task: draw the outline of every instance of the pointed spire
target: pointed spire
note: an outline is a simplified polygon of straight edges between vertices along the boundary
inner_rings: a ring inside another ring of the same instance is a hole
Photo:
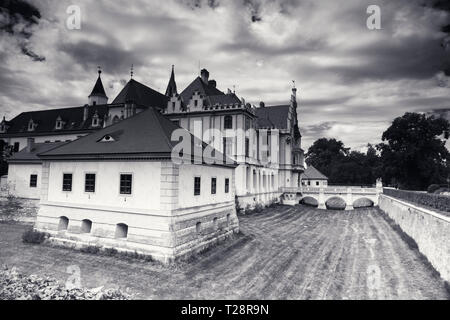
[[[171,75],[166,91],[165,95],[169,97],[171,97],[175,94],[179,94],[177,92],[177,88],[175,80],[174,69],[174,65],[172,65],[172,70]]]
[[[101,80],[101,74],[102,72],[100,66],[98,66],[98,77],[93,89],[89,97],[94,96],[98,96],[107,97]]]

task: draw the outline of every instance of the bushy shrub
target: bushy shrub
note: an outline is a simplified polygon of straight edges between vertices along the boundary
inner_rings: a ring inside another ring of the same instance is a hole
[[[436,184],[432,184],[427,188],[427,192],[429,193],[433,193],[440,188],[440,185]]]
[[[400,190],[384,188],[383,193],[389,196],[403,200],[420,205],[426,207],[433,208],[438,210],[445,215],[450,216],[450,198],[449,196],[420,192]]]
[[[258,213],[262,212],[264,208],[265,207],[261,204],[260,203],[256,204],[254,211]]]
[[[99,288],[97,289],[69,289],[58,283],[55,279],[48,277],[42,278],[34,275],[26,276],[17,272],[14,268],[10,269],[6,267],[2,267],[0,271],[0,300],[122,300],[131,299],[130,295],[122,293],[120,290]]]
[[[346,206],[346,205],[345,201],[339,198],[330,198],[326,203],[326,208],[330,210],[344,210]]]
[[[374,205],[373,201],[367,198],[359,198],[361,199],[357,199],[354,203],[353,206],[356,210],[356,208],[361,208],[372,207]]]
[[[89,246],[85,246],[80,249],[81,252],[86,253],[93,254],[97,254],[99,253],[101,248],[100,246],[90,245]]]
[[[314,207],[318,207],[318,201],[311,197],[306,197],[304,198],[300,201],[301,204]]]
[[[49,234],[44,232],[37,231],[31,228],[27,230],[22,234],[22,241],[25,243],[36,244],[40,244],[46,240],[49,236]]]

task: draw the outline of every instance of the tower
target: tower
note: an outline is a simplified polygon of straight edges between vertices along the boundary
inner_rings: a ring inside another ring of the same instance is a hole
[[[108,98],[106,95],[101,79],[101,74],[102,72],[99,66],[98,69],[98,77],[94,87],[91,93],[88,97],[88,104],[91,105],[98,105],[107,104],[108,100]]]
[[[177,88],[175,80],[174,69],[174,65],[172,65],[171,77],[170,78],[165,94],[166,96],[171,97],[175,94],[175,95],[179,94],[177,92]]]

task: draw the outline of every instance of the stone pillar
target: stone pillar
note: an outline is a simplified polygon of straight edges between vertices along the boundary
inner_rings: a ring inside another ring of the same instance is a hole
[[[322,186],[319,191],[318,200],[318,209],[326,209],[325,198],[324,188],[323,190]]]
[[[345,210],[353,210],[353,200],[352,191],[351,187],[348,187],[347,190],[346,200],[346,205]]]
[[[170,160],[161,162],[161,183],[160,206],[161,210],[167,210],[171,211],[178,208],[179,182],[179,166],[173,163]],[[234,193],[234,180],[232,186]]]

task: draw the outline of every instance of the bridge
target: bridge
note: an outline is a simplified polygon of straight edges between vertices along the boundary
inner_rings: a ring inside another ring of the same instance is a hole
[[[378,199],[383,190],[381,182],[377,182],[376,187],[367,188],[357,187],[338,186],[318,187],[311,187],[307,186],[297,187],[288,187],[282,188],[283,195],[282,196],[282,204],[293,205],[297,204],[304,199],[309,197],[314,199],[317,201],[319,209],[326,209],[326,202],[333,198],[338,198],[344,201],[346,205],[345,210],[352,210],[356,201],[360,199],[368,199],[373,202],[374,206],[378,205]]]

